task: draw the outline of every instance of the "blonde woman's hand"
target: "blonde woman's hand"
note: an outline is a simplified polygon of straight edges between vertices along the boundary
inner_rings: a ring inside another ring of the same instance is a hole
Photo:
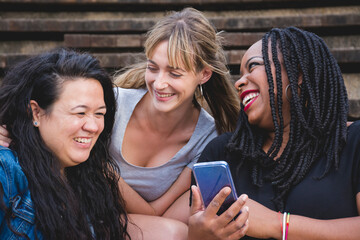
[[[1,125],[0,128],[0,146],[9,147],[10,144],[12,140],[11,139],[9,136],[9,133],[6,128],[6,125]]]

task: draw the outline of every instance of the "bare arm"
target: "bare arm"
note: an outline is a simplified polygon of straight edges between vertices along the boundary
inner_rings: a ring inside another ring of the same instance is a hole
[[[189,202],[190,198],[190,190],[188,190],[177,199],[166,211],[162,216],[168,218],[175,219],[184,223],[187,224],[190,216],[190,206]]]
[[[346,218],[327,220],[321,220],[290,214],[290,220],[288,238],[292,240],[303,239],[313,240],[322,239],[334,240],[339,239],[345,240],[346,239],[360,239],[360,216]],[[273,211],[250,199],[247,202],[251,210],[249,220],[251,223],[247,234],[250,236],[260,238],[270,238],[281,239],[282,235],[279,217],[277,212]],[[358,193],[356,197],[358,212],[360,215],[360,193]]]
[[[119,184],[120,190],[125,201],[126,207],[127,212],[137,214],[154,215],[161,216],[169,207],[180,196],[189,189],[191,180],[191,169],[185,167],[181,174],[180,174],[178,178],[167,191],[161,197],[150,203],[145,200],[133,189],[121,178],[120,179]]]
[[[119,182],[119,186],[123,199],[124,199],[127,213],[141,214],[150,215],[155,215],[155,211],[146,200],[145,200],[132,188],[122,179],[124,178],[120,178]]]
[[[187,167],[185,167],[177,179],[167,191],[159,198],[152,202],[150,202],[150,204],[154,209],[156,213],[156,215],[160,215],[159,216],[163,215],[168,208],[183,194],[188,190],[189,190],[191,183],[191,169]]]

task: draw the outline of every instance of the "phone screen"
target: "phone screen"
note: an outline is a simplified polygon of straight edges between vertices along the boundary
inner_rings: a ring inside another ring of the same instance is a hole
[[[205,207],[207,207],[212,200],[220,190],[226,186],[231,187],[231,194],[227,197],[217,213],[219,215],[225,211],[233,202],[237,200],[237,196],[233,181],[231,175],[227,162],[223,161],[213,161],[215,162],[198,163],[194,164],[193,171],[195,179],[200,190],[203,201]]]

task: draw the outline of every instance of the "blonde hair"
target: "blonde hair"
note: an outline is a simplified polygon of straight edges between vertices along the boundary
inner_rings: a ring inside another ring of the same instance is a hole
[[[198,10],[191,8],[186,8],[178,12],[173,12],[157,22],[147,34],[147,38],[144,46],[146,57],[151,58],[156,47],[163,41],[168,41],[168,56],[169,64],[175,68],[180,67],[192,72],[197,73],[207,67],[213,71],[211,78],[201,86],[203,90],[203,97],[198,89],[194,97],[194,104],[197,106],[202,106],[209,109],[215,120],[216,128],[219,134],[235,129],[236,122],[240,108],[240,104],[235,89],[232,85],[231,77],[226,63],[226,59],[222,44],[222,39],[207,18]],[[116,76],[114,81],[118,86],[126,88],[135,88],[146,87],[144,75],[146,70],[146,62],[131,66]],[[200,100],[202,97],[206,100],[205,106]]]

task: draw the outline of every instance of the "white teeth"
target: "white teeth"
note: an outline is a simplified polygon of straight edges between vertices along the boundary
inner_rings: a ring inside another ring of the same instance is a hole
[[[243,100],[242,102],[245,107],[248,103],[250,103],[252,99],[260,95],[259,94],[258,92],[254,93],[251,93],[246,95]]]
[[[81,143],[90,143],[91,141],[91,139],[89,138],[74,138],[75,141]]]
[[[168,93],[170,94],[162,94],[156,93],[157,96],[162,97],[170,97],[174,94]]]

